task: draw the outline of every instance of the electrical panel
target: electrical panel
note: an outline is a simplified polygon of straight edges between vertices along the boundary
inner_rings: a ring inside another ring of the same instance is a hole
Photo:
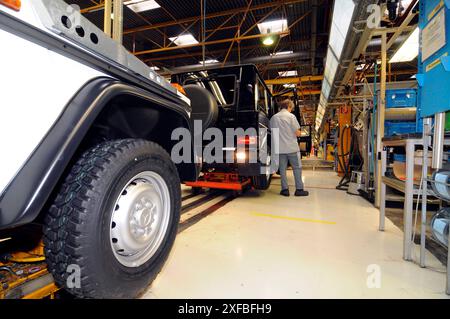
[[[420,0],[420,17],[419,21],[420,33],[420,45],[417,80],[419,85],[418,102],[419,117],[430,117],[437,113],[445,112],[450,110],[450,44],[449,40],[450,32],[450,0]]]

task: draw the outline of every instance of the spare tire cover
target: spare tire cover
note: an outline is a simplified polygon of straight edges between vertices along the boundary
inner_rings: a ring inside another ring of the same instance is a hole
[[[197,85],[193,84],[184,86],[185,91],[187,96],[191,101],[192,112],[191,117],[192,121],[197,120],[201,120],[202,124],[203,130],[214,126],[218,120],[219,112],[217,102],[214,96],[207,89]]]

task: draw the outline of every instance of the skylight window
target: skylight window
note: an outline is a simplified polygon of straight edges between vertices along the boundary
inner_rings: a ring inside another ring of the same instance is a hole
[[[160,8],[160,5],[154,0],[128,0],[130,1],[125,1],[124,3],[127,7],[135,12],[142,12]]]
[[[289,71],[279,72],[279,76],[282,77],[293,77],[298,76],[298,72],[296,70],[293,70]]]
[[[172,43],[173,41],[176,45],[181,46],[185,45],[198,44],[199,42],[194,38],[192,34],[183,34],[185,35],[180,35],[177,37],[173,37],[169,38]]]
[[[258,27],[259,29],[261,34],[273,33],[277,33],[286,31],[288,28],[288,23],[286,19],[281,19],[283,20],[277,20],[260,23],[259,22]]]
[[[389,62],[390,63],[408,62],[413,60],[418,56],[419,52],[419,37],[420,33],[419,28],[416,28],[415,30],[403,44],[393,57]]]

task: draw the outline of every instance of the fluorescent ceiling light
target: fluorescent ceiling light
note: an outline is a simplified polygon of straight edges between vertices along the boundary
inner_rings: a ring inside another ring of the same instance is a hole
[[[156,66],[153,66],[149,68],[154,71],[159,71],[160,69],[160,68]]]
[[[419,52],[419,28],[417,27],[414,31],[403,44],[400,48],[395,54],[389,62],[390,63],[408,62],[413,60],[418,56]]]
[[[292,70],[290,71],[278,72],[280,77],[291,77],[298,76],[298,72],[296,70]]]
[[[219,63],[219,61],[215,59],[207,59],[209,60],[205,60],[205,64],[208,64]],[[203,65],[203,61],[200,61],[199,64]]]
[[[296,86],[296,84],[284,84],[283,86],[286,88],[295,88]]]
[[[124,3],[127,7],[135,12],[141,12],[155,9],[160,8],[160,6],[156,1],[152,0],[128,0],[130,1],[125,1]]]
[[[281,56],[286,55],[293,54],[293,51],[280,51],[278,52],[269,54],[272,56]]]
[[[172,42],[179,46],[186,45],[194,44],[198,44],[199,42],[194,38],[192,34],[183,34],[185,35],[180,35],[177,37],[173,37],[169,38],[171,42]]]
[[[285,19],[280,19],[282,20],[277,20],[260,23],[259,22],[258,27],[259,29],[261,34],[274,33],[282,32],[287,30],[288,28],[287,20]]]

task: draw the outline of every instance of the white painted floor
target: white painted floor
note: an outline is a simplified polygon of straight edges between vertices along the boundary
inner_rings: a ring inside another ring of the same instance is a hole
[[[233,201],[178,235],[173,251],[163,270],[144,296],[146,298],[449,298],[445,294],[445,269],[430,253],[427,264],[434,269],[422,269],[416,264],[402,260],[402,231],[387,220],[385,233],[378,232],[378,211],[365,200],[334,189],[339,179],[333,172],[305,171],[304,179],[311,196],[307,198],[285,198],[278,195],[280,180],[275,179],[270,190],[262,193],[252,192]],[[376,285],[378,279],[380,284],[379,288],[368,288],[368,282]],[[375,277],[379,268],[380,277]]]

